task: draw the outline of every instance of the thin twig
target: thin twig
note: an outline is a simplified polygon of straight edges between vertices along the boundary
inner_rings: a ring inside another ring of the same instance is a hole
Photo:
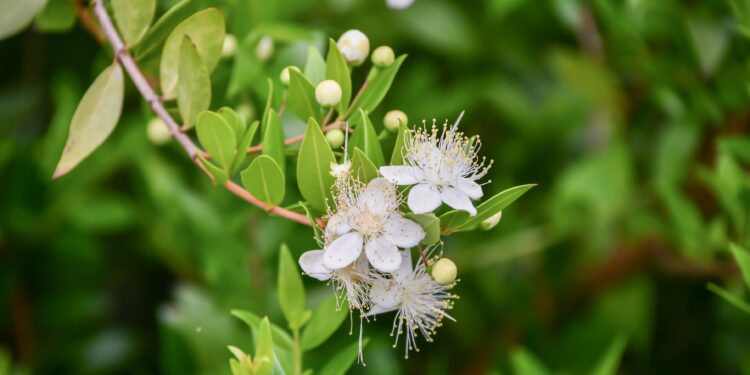
[[[161,99],[152,88],[130,54],[116,30],[108,13],[101,0],[93,0],[94,13],[100,24],[107,39],[114,49],[116,58],[121,64],[128,74],[136,87],[147,102],[154,113],[165,122],[171,134],[199,167],[203,167],[197,155],[203,155],[203,151],[199,149],[186,134],[180,131],[180,126],[169,114],[164,106]],[[276,206],[270,207],[266,204],[232,181],[227,181],[224,186],[228,190],[244,200],[263,209],[268,212],[305,225],[312,225],[305,215]],[[205,168],[201,168],[204,172],[211,176]],[[318,224],[322,223],[319,218]]]
[[[100,45],[106,43],[106,37],[103,32],[99,27],[91,16],[91,15],[82,2],[82,0],[70,0],[73,6],[77,16],[80,21],[82,26],[95,38]]]
[[[289,138],[284,140],[284,145],[290,145],[304,141],[304,135],[300,135],[298,136]],[[263,150],[263,144],[247,148],[247,153],[250,154],[260,152]],[[323,132],[325,132],[329,130],[338,128],[340,125],[336,122],[328,125],[322,128]]]
[[[420,257],[426,269],[428,267],[428,263],[426,258],[422,250],[422,248],[421,244],[417,246]]]
[[[369,80],[366,79],[353,99],[349,107],[344,113],[339,115],[337,119],[338,120],[342,120],[348,117],[354,106],[362,95],[369,83]]]

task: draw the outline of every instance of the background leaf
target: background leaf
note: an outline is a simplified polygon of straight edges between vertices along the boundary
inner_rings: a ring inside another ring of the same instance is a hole
[[[305,292],[301,277],[295,261],[292,257],[288,247],[282,243],[279,260],[278,275],[278,284],[279,302],[283,313],[289,324],[292,329],[298,329],[303,323],[302,318],[305,311]]]
[[[120,31],[120,33],[126,45],[133,46],[137,44],[146,33],[154,16],[156,5],[156,0],[111,0],[111,4],[115,21]]]
[[[744,281],[748,288],[750,288],[750,251],[736,244],[730,243],[729,248],[740,268]]]
[[[338,329],[349,314],[349,310],[344,306],[338,306],[336,296],[332,295],[319,304],[315,309],[311,318],[302,332],[301,337],[301,344],[302,350],[307,351],[315,348],[322,344]]]
[[[261,155],[254,159],[251,163],[248,168],[241,173],[243,185],[252,194],[261,200],[273,206],[279,205],[283,200],[285,193],[285,180],[283,172],[274,159],[266,155]]]
[[[320,370],[319,375],[344,375],[354,363],[357,357],[359,349],[359,342],[354,342],[346,347],[342,350],[337,352],[325,366]],[[366,347],[369,342],[369,338],[363,338],[362,347]]]
[[[0,13],[0,40],[5,39],[19,32],[31,23],[33,19],[44,7],[47,1],[45,0],[26,0],[22,1],[10,0],[0,0],[0,9],[3,9]]]

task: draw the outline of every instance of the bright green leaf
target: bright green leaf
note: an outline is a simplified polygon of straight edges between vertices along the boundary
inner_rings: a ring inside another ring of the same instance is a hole
[[[263,135],[263,148],[262,153],[271,157],[276,161],[281,169],[282,173],[285,172],[286,164],[285,152],[284,135],[281,120],[277,113],[273,109],[269,109],[265,117],[262,131]]]
[[[320,121],[320,106],[315,97],[315,88],[309,80],[298,71],[290,69],[290,78],[288,102],[288,106],[290,111],[303,121],[308,121],[311,117],[317,121]]]
[[[0,0],[0,26],[0,41],[19,32],[29,25],[37,14],[42,11],[47,1],[45,0]]]
[[[445,235],[453,232],[470,230],[474,228],[482,222],[504,209],[529,190],[536,184],[526,184],[507,189],[497,194],[484,202],[477,207],[477,214],[471,218],[467,212],[455,210],[450,211],[440,216],[441,227]]]
[[[245,188],[252,194],[262,201],[274,206],[279,205],[283,200],[285,193],[285,179],[282,171],[274,159],[266,155],[261,155],[255,159],[241,174],[242,182]]]
[[[319,126],[314,119],[310,119],[298,154],[297,173],[298,186],[301,194],[306,199],[310,206],[320,212],[327,212],[327,206],[326,201],[331,198],[331,187],[334,183],[334,179],[330,172],[330,164],[336,160],[333,153]]]
[[[203,1],[197,0],[183,0],[172,7],[162,16],[157,21],[145,34],[135,49],[135,55],[137,60],[141,61],[155,56],[161,49],[170,33],[180,22],[199,10],[202,5]]]
[[[750,288],[750,253],[747,249],[736,244],[730,243],[729,247],[736,261],[739,265],[742,275],[746,285]]]
[[[192,128],[198,115],[209,108],[211,100],[211,87],[209,75],[205,65],[201,59],[195,46],[187,35],[185,35],[180,50],[180,58],[178,68],[177,102],[185,128]]]
[[[259,122],[256,120],[248,127],[244,134],[242,138],[239,142],[237,146],[237,151],[231,170],[233,174],[241,168],[247,157],[247,150],[250,146],[259,126]]]
[[[440,219],[432,214],[415,214],[411,213],[406,215],[407,218],[415,222],[421,226],[425,232],[425,238],[419,243],[423,245],[432,245],[438,243],[441,235],[440,228]]]
[[[230,126],[233,130],[237,138],[237,144],[241,143],[242,139],[246,135],[247,125],[242,119],[236,111],[229,107],[221,107],[217,112]]]
[[[126,45],[133,46],[137,44],[146,33],[155,13],[156,7],[156,0],[111,0],[111,4],[114,17],[123,39]]]
[[[322,247],[323,241],[323,234],[322,230],[319,226],[317,221],[313,214],[312,210],[310,208],[306,203],[302,202],[297,203],[303,208],[310,223],[313,229],[314,234],[314,238]]]
[[[352,91],[352,84],[348,64],[338,48],[335,40],[329,38],[329,48],[326,60],[325,78],[329,80],[334,80],[338,82],[342,90],[342,97],[340,102],[337,106],[337,110],[339,114],[345,113],[351,99]]]
[[[220,166],[226,171],[233,161],[236,151],[236,138],[231,128],[222,117],[215,113],[206,111],[200,114],[197,120],[196,131],[199,142],[203,147]]]
[[[278,286],[279,302],[283,313],[291,328],[297,329],[301,326],[300,322],[305,309],[305,292],[300,272],[287,246],[284,243],[281,247],[278,269]]]
[[[273,343],[271,329],[271,325],[268,317],[264,317],[260,322],[258,330],[258,339],[257,339],[255,355],[253,359],[257,367],[254,373],[256,375],[270,375],[273,370],[273,360],[274,356],[273,349]]]
[[[338,351],[336,355],[322,368],[318,375],[345,375],[355,361],[359,352],[359,342],[354,342],[342,350]],[[362,348],[366,347],[369,342],[369,338],[365,338],[362,343]]]
[[[315,86],[326,78],[326,63],[318,50],[314,47],[310,46],[308,50],[308,54],[306,62],[304,69],[304,74],[310,81],[313,86]]]
[[[289,334],[280,327],[274,324],[271,324],[271,329],[272,339],[275,345],[286,350],[291,350],[293,346],[293,341]],[[261,318],[257,315],[249,311],[241,310],[232,310],[231,314],[243,321],[253,330],[258,330],[260,324]]]
[[[378,170],[377,168],[358,147],[355,146],[353,154],[351,167],[352,175],[360,181],[366,183],[375,178],[378,177]]]
[[[616,375],[622,355],[627,343],[627,339],[624,337],[616,337],[613,341],[596,366],[590,374],[593,375]]]
[[[407,56],[403,55],[397,58],[394,63],[380,72],[370,81],[362,94],[353,105],[354,110],[360,108],[370,113],[379,105],[389,90],[401,65]]]
[[[122,69],[116,62],[103,71],[88,89],[81,100],[73,116],[67,140],[60,159],[53,175],[55,179],[69,172],[106,140],[114,129],[119,119],[122,109],[124,90],[124,78]]]
[[[353,117],[352,121],[355,126],[354,131],[349,143],[349,152],[352,153],[355,147],[360,148],[375,166],[380,168],[384,163],[384,158],[382,148],[373,125],[365,111],[360,109]]]
[[[524,348],[516,348],[511,355],[511,362],[514,375],[546,375],[550,373],[538,359]]]
[[[228,175],[225,170],[218,167],[206,159],[205,159],[203,155],[199,154],[198,153],[198,157],[200,161],[206,168],[213,177],[217,185],[220,186],[224,185],[228,180]]]
[[[338,306],[336,295],[332,296],[320,303],[314,311],[312,317],[306,326],[301,336],[301,346],[304,351],[308,351],[317,347],[327,340],[339,327],[349,314],[349,310],[344,306]]]
[[[405,150],[405,145],[410,133],[408,131],[407,124],[400,124],[397,136],[391,157],[390,165],[395,166],[404,164],[403,157]]]

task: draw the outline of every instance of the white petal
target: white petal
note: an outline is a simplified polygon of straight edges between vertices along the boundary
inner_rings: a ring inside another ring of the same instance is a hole
[[[403,280],[407,276],[411,275],[413,269],[412,262],[411,252],[409,249],[405,249],[400,251],[402,259],[401,264],[397,270],[392,273],[393,280],[399,281]]]
[[[398,248],[387,240],[381,237],[370,238],[365,245],[365,252],[370,263],[374,268],[382,272],[389,273],[397,270],[401,264],[402,258]]]
[[[332,275],[329,270],[323,266],[323,258],[324,250],[311,250],[302,254],[299,259],[299,264],[305,274],[322,281],[328,280]]]
[[[370,290],[370,298],[373,304],[381,307],[387,310],[392,310],[400,303],[399,289],[397,283],[389,279],[385,279],[373,284]]]
[[[325,267],[331,270],[337,270],[348,266],[358,258],[362,250],[363,243],[363,239],[357,232],[350,232],[339,237],[325,248],[323,263]]]
[[[365,189],[358,197],[358,208],[366,210],[373,214],[382,214],[396,207],[398,202],[396,192],[395,185],[384,178],[375,178],[369,182]]]
[[[456,182],[456,187],[472,199],[480,199],[483,195],[482,187],[474,181],[470,179],[466,178],[461,178]]]
[[[441,205],[441,200],[439,190],[435,186],[428,184],[418,184],[412,188],[409,194],[407,202],[408,206],[413,212],[418,214],[431,212]]]
[[[410,185],[417,184],[423,177],[423,173],[419,168],[407,166],[382,166],[379,170],[384,177],[390,181],[399,185]]]
[[[425,237],[425,233],[421,226],[411,220],[395,215],[385,224],[385,238],[392,243],[401,248],[409,248],[417,245]]]
[[[443,191],[440,196],[443,202],[454,209],[467,211],[471,216],[475,216],[477,212],[468,196],[460,190],[456,188],[448,188]]]
[[[338,213],[332,216],[331,216],[326,225],[325,232],[326,236],[333,236],[335,237],[350,232],[352,228],[351,227],[346,217],[343,213]]]

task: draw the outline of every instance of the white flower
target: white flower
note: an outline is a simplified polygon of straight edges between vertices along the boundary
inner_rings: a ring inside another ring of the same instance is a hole
[[[323,262],[324,250],[311,250],[302,254],[299,260],[300,266],[305,274],[316,279],[323,281],[328,281],[333,285],[334,291],[337,297],[337,302],[339,309],[344,297],[347,298],[350,309],[357,309],[362,312],[371,306],[369,298],[369,292],[375,273],[368,267],[368,263],[366,258],[362,256],[349,266],[333,271],[328,269],[323,266]]]
[[[395,331],[396,335],[394,346],[395,347],[401,334],[405,336],[405,353],[407,358],[410,350],[419,350],[416,344],[417,335],[421,334],[427,342],[431,342],[436,329],[442,325],[443,317],[455,321],[446,311],[453,307],[453,300],[459,297],[448,292],[456,284],[442,285],[434,281],[427,271],[423,261],[418,261],[416,267],[412,268],[410,250],[405,250],[400,253],[403,258],[400,268],[388,278],[381,276],[376,276],[370,291],[370,299],[373,305],[365,316],[371,316],[397,310],[391,334]]]
[[[446,123],[440,133],[434,123],[430,131],[425,128],[410,131],[410,135],[405,143],[404,166],[385,166],[380,168],[380,173],[386,178],[399,185],[416,185],[410,191],[407,202],[410,209],[415,213],[429,213],[439,207],[442,202],[455,209],[467,211],[472,217],[477,214],[471,200],[483,197],[482,187],[475,181],[485,176],[492,163],[485,165],[485,159],[480,159],[478,154],[481,144],[478,137],[469,138],[457,130],[457,126],[461,119],[463,112],[454,125],[449,128]]]
[[[361,65],[367,58],[370,47],[369,40],[364,33],[355,29],[346,31],[337,42],[337,46],[347,62],[354,65]]]
[[[346,161],[341,164],[338,164],[332,161],[330,164],[330,175],[338,179],[347,178],[350,176],[351,168],[351,161]],[[330,223],[329,223],[327,227],[330,227]]]
[[[391,8],[396,9],[404,9],[410,6],[414,3],[415,0],[386,0],[386,4]]]

